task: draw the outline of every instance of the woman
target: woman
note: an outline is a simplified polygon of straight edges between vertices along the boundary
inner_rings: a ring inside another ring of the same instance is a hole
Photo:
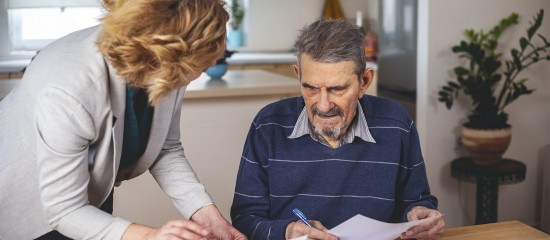
[[[179,138],[180,112],[185,86],[216,60],[225,50],[225,28],[228,17],[221,0],[103,0],[107,11],[101,25],[76,32],[60,39],[41,50],[27,68],[20,85],[9,94],[0,104],[0,214],[3,220],[0,226],[0,239],[58,239],[67,237],[77,239],[205,239],[245,239],[222,216],[196,177],[185,157]],[[150,171],[163,190],[170,196],[178,209],[188,220],[171,221],[158,229],[136,223],[111,215],[113,185],[135,177],[146,171]]]

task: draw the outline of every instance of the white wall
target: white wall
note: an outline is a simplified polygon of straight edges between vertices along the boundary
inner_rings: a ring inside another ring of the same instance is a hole
[[[512,12],[518,12],[520,23],[505,32],[501,38],[501,47],[517,47],[519,38],[524,35],[532,17],[540,8],[544,8],[546,16],[539,32],[550,40],[550,1],[546,0],[487,0],[483,1],[471,0],[419,0],[418,98],[417,122],[432,191],[439,198],[441,211],[445,213],[445,218],[449,227],[474,224],[475,218],[475,185],[454,180],[450,176],[450,162],[455,158],[465,154],[457,144],[459,127],[466,119],[466,104],[456,104],[451,110],[447,110],[443,104],[437,102],[437,91],[447,81],[453,79],[452,68],[459,64],[458,58],[449,49],[463,38],[462,32],[464,28],[489,29]],[[538,64],[524,72],[522,77],[530,78],[527,86],[538,89],[531,95],[521,97],[506,109],[510,116],[510,122],[513,127],[512,143],[504,157],[520,160],[527,165],[527,176],[524,182],[514,185],[501,185],[499,189],[498,221],[517,219],[530,225],[538,225],[540,215],[541,153],[544,145],[550,144],[550,109],[547,105],[550,101],[550,61]]]

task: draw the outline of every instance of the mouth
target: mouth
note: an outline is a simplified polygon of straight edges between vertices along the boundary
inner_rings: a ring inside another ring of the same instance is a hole
[[[334,114],[328,115],[324,114],[326,115],[315,115],[315,119],[314,122],[316,122],[318,127],[329,127],[337,125],[342,121],[340,121],[340,117],[338,114]]]
[[[337,114],[319,114],[316,116],[322,119],[326,119],[326,120],[338,117],[340,116]]]

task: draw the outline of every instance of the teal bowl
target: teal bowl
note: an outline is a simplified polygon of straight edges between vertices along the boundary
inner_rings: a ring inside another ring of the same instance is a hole
[[[213,79],[218,79],[220,78],[227,72],[228,66],[226,63],[221,63],[223,64],[217,64],[211,67],[210,67],[206,70],[206,74],[212,78]]]

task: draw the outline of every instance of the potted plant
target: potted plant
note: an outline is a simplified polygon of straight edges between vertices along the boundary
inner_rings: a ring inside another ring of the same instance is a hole
[[[483,165],[491,165],[497,163],[510,144],[511,136],[511,127],[508,121],[508,114],[504,111],[505,107],[523,95],[530,95],[534,90],[525,85],[527,78],[518,78],[521,72],[536,63],[550,60],[550,44],[545,37],[537,33],[542,23],[545,12],[541,9],[534,17],[524,37],[519,38],[519,48],[510,49],[511,58],[504,59],[503,54],[497,51],[499,38],[506,29],[518,23],[518,14],[514,13],[503,19],[487,33],[482,30],[477,32],[471,29],[465,30],[466,40],[462,40],[459,44],[452,47],[452,51],[468,61],[466,66],[461,65],[454,68],[456,80],[450,81],[440,89],[438,100],[446,105],[449,109],[453,106],[454,100],[461,93],[471,98],[473,107],[467,121],[462,128],[462,141],[468,152],[476,164]]]
[[[241,6],[238,0],[232,0],[230,7],[230,17],[231,15],[230,24],[230,30],[228,33],[228,41],[227,45],[231,48],[239,47],[243,46],[243,32],[241,26],[244,16],[244,10]]]

